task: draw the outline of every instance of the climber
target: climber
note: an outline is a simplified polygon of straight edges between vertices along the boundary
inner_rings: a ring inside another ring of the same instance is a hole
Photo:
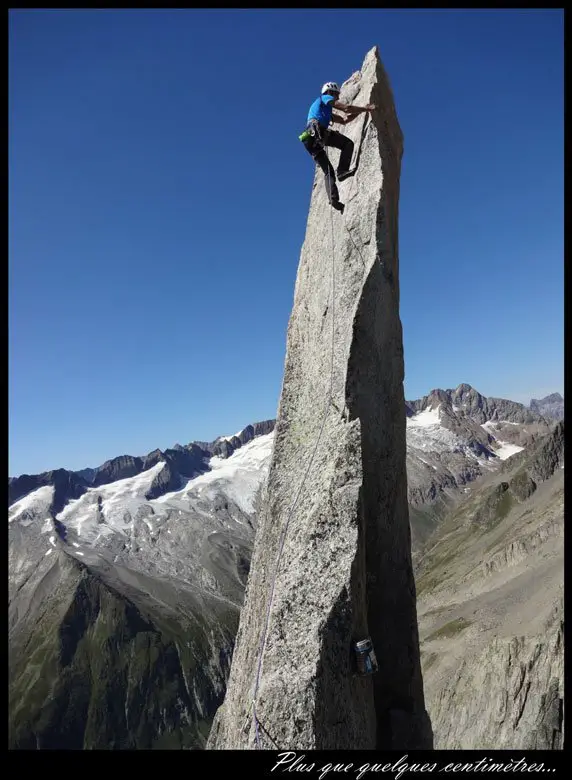
[[[343,103],[339,100],[340,88],[335,82],[328,82],[323,85],[320,96],[311,104],[308,115],[306,130],[300,135],[300,139],[309,153],[324,172],[329,203],[336,209],[343,213],[345,205],[339,201],[339,195],[336,183],[336,175],[323,147],[330,146],[341,150],[337,173],[337,180],[341,181],[355,173],[355,169],[349,170],[355,144],[349,138],[334,130],[328,129],[329,123],[346,124],[354,120],[359,114],[374,110],[376,106],[372,104],[362,107]],[[347,116],[332,113],[333,108],[343,111]]]

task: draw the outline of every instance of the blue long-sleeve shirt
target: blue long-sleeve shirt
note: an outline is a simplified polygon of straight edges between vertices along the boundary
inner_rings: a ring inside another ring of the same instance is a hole
[[[312,119],[317,120],[321,127],[327,128],[331,122],[333,105],[335,99],[332,95],[323,94],[312,103],[309,110],[307,121],[308,124]]]

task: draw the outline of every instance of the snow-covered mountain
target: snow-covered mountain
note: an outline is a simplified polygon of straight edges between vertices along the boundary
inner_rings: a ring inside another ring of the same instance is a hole
[[[25,475],[9,481],[9,580],[11,744],[22,746],[41,745],[149,747],[162,745],[199,747],[204,743],[211,717],[222,697],[249,566],[259,498],[271,459],[274,421],[264,421],[210,443],[196,442],[140,457],[122,456],[82,472],[53,471],[40,475]],[[520,404],[482,396],[465,384],[454,390],[436,390],[424,398],[407,403],[407,461],[413,548],[419,548],[443,515],[482,476],[493,473],[513,453],[522,451],[552,424]],[[62,637],[70,635],[77,676],[93,681],[83,693],[84,726],[91,716],[101,726],[58,741],[69,715],[45,715],[54,700],[58,706],[76,692],[62,663]],[[96,682],[100,631],[120,654],[104,663],[121,663],[123,682],[116,696],[124,702],[125,715],[104,715]],[[157,692],[148,701],[148,710],[133,698],[129,680],[141,678],[140,664],[153,669],[149,682]],[[40,674],[31,677],[24,648],[38,646],[38,667]],[[43,691],[43,678],[51,675],[55,688]]]
[[[89,486],[70,479],[74,494],[63,506],[55,484],[41,484],[11,504],[9,512],[10,738],[12,748],[198,748],[205,743],[213,713],[222,700],[249,566],[257,493],[265,477],[272,444],[272,433],[257,433],[251,425],[244,435],[193,448],[203,452],[201,473],[187,478],[173,468],[174,457],[146,458],[146,469],[124,457],[100,472],[124,474],[126,468],[137,473],[97,485],[97,469]],[[112,679],[114,706],[106,702]],[[50,472],[53,481],[62,484],[62,474]]]
[[[552,422],[531,411],[521,404],[503,399],[484,397],[468,384],[461,384],[455,389],[435,390],[418,400],[406,402],[407,426],[407,474],[413,549],[417,549],[436,527],[439,520],[463,494],[470,492],[472,483],[497,469],[502,461],[521,450],[551,429]]]
[[[240,603],[242,583],[226,570],[216,572],[213,562],[217,557],[211,548],[219,543],[219,534],[230,535],[246,549],[252,540],[256,496],[270,462],[274,421],[252,424],[232,436],[221,436],[213,443],[196,442],[164,451],[157,450],[144,457],[120,456],[87,473],[58,470],[35,476],[25,475],[9,482],[12,503],[9,510],[10,528],[28,529],[24,546],[18,540],[11,577],[33,565],[30,547],[48,554],[54,539],[75,557],[85,558],[90,552],[155,576],[173,576],[199,583],[202,588]],[[486,398],[464,383],[454,390],[434,390],[425,397],[406,403],[408,485],[414,547],[418,546],[434,528],[441,514],[461,495],[470,491],[470,483],[494,471],[500,463],[549,430],[552,423],[521,404],[501,399]]]
[[[65,548],[68,554],[92,563],[98,558],[156,576],[173,576],[200,586],[205,591],[224,596],[239,605],[242,597],[243,578],[238,577],[231,564],[232,555],[221,565],[220,547],[232,539],[236,550],[247,549],[252,539],[256,495],[266,473],[272,447],[272,432],[252,439],[238,448],[227,459],[215,454],[204,465],[208,470],[185,481],[179,476],[180,488],[154,496],[154,491],[169,466],[168,461],[160,460],[145,471],[105,484],[86,488],[81,495],[68,501],[63,509],[54,511],[55,486],[45,484],[15,502],[9,507],[10,543],[10,581],[16,589],[40,555],[48,555],[58,546]]]

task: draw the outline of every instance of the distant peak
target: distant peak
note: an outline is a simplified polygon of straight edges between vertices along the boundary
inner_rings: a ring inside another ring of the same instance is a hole
[[[559,392],[555,392],[544,397],[540,399],[531,399],[531,403],[538,403],[551,402],[562,401],[564,400],[562,396]]]
[[[426,408],[436,408],[443,404],[449,404],[449,398],[446,392],[441,389],[438,388],[431,390],[426,399]]]
[[[376,43],[366,54],[364,61],[364,65],[368,60],[373,59],[379,61],[381,60],[379,51],[379,47]]]

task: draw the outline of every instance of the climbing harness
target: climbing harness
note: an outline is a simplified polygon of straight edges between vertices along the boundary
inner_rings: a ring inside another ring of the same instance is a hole
[[[332,262],[331,296],[332,320],[330,382],[320,428],[312,454],[293,502],[289,510],[287,518],[281,533],[270,593],[267,605],[264,627],[259,648],[256,676],[252,702],[253,721],[255,729],[256,748],[261,750],[260,737],[260,725],[256,710],[256,702],[261,676],[263,656],[266,646],[271,611],[274,599],[275,587],[281,558],[287,531],[304,485],[311,468],[322,436],[332,398],[334,367],[335,337],[335,249],[333,219],[333,211],[331,212]],[[328,168],[328,178],[331,176]]]
[[[311,153],[314,158],[315,154],[325,148],[325,135],[328,131],[327,128],[323,128],[316,119],[311,119],[303,133],[297,137],[303,143],[305,143],[311,139],[313,139],[313,149]]]

